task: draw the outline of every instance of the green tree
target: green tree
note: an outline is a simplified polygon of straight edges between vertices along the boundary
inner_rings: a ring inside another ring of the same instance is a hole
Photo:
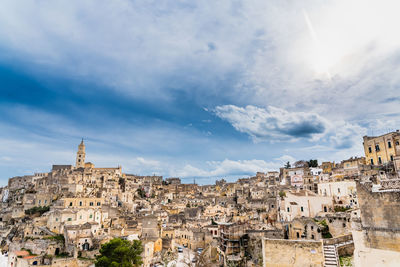
[[[138,191],[138,193],[141,198],[145,198],[146,194],[144,190],[142,188],[138,188],[137,193]]]
[[[132,242],[118,238],[115,238],[102,245],[100,251],[100,255],[96,256],[95,267],[139,267],[142,263],[141,253],[143,252],[142,244],[139,240],[135,240]]]
[[[289,160],[285,165],[285,169],[289,169],[291,166]]]
[[[318,167],[318,161],[316,158],[315,160],[311,159],[308,161],[309,168],[310,167]]]
[[[25,214],[28,215],[32,215],[37,214],[41,216],[44,213],[49,211],[50,209],[50,207],[48,206],[37,206],[33,207],[29,209],[25,210]]]

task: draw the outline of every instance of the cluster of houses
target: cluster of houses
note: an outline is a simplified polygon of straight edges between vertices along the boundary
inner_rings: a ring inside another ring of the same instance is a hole
[[[365,157],[350,158],[339,163],[331,162],[297,161],[292,168],[289,164],[277,171],[259,172],[253,177],[240,179],[235,182],[217,180],[214,185],[182,184],[179,178],[164,178],[160,176],[142,176],[123,173],[121,167],[111,168],[97,168],[93,163],[85,162],[85,145],[83,141],[79,144],[75,165],[53,165],[50,172],[11,178],[6,186],[1,189],[0,232],[2,254],[7,253],[9,266],[90,266],[101,245],[116,237],[132,240],[141,240],[143,247],[143,266],[167,266],[168,262],[175,260],[183,247],[196,252],[196,259],[187,264],[203,266],[339,266],[341,259],[348,259],[357,266],[372,266],[365,263],[376,262],[380,267],[400,262],[400,176],[400,133],[396,131],[379,137],[364,137]]]

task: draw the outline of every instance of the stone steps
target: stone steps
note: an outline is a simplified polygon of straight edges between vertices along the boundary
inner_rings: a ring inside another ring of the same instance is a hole
[[[324,255],[324,267],[338,267],[339,265],[337,251],[335,246],[333,245],[326,245],[323,247]]]

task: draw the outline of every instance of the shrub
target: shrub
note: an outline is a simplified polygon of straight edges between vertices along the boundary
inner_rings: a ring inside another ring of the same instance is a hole
[[[27,215],[31,215],[38,214],[41,216],[44,213],[49,211],[50,210],[50,206],[35,206],[35,207],[25,210],[25,214]]]

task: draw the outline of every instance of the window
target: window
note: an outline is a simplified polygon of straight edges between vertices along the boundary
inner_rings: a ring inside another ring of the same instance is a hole
[[[41,204],[41,200],[39,200],[39,206]]]
[[[368,149],[369,153],[372,153],[372,148],[370,146]]]
[[[376,152],[379,152],[380,150],[379,144],[377,144],[376,146],[375,144],[375,148]]]
[[[94,215],[90,214],[89,218],[92,218],[93,216]]]
[[[74,204],[71,202],[70,201],[69,206],[72,206]]]
[[[346,227],[346,223],[343,223],[343,227]]]
[[[390,160],[393,161],[394,160],[393,155],[390,155]]]
[[[66,220],[71,221],[72,221],[72,218],[69,218]]]
[[[371,165],[374,165],[374,162],[372,158],[370,159]]]
[[[97,202],[97,206],[100,206],[102,204],[99,202]]]
[[[388,148],[391,148],[392,146],[391,141],[388,141]]]
[[[290,210],[288,206],[287,211],[288,213]]]
[[[43,201],[46,203],[44,204],[47,204],[47,200]]]
[[[338,193],[340,193],[340,188],[338,188]]]
[[[56,221],[58,221],[58,218],[56,218]]]
[[[396,141],[396,145],[400,145],[399,141]]]
[[[304,210],[304,208],[302,206],[301,209],[302,213]]]
[[[81,200],[79,203],[79,204],[81,207],[83,203],[82,202]]]
[[[90,202],[90,206],[93,206],[95,204],[92,202]]]
[[[328,207],[324,206],[324,212],[327,212],[327,208]]]
[[[314,235],[311,235],[311,239],[314,239]]]
[[[379,164],[382,164],[382,160],[381,157],[378,157],[378,160]]]
[[[301,237],[300,236],[298,231],[296,234],[297,238]]]
[[[312,229],[310,230],[313,230],[313,226],[309,227]]]

